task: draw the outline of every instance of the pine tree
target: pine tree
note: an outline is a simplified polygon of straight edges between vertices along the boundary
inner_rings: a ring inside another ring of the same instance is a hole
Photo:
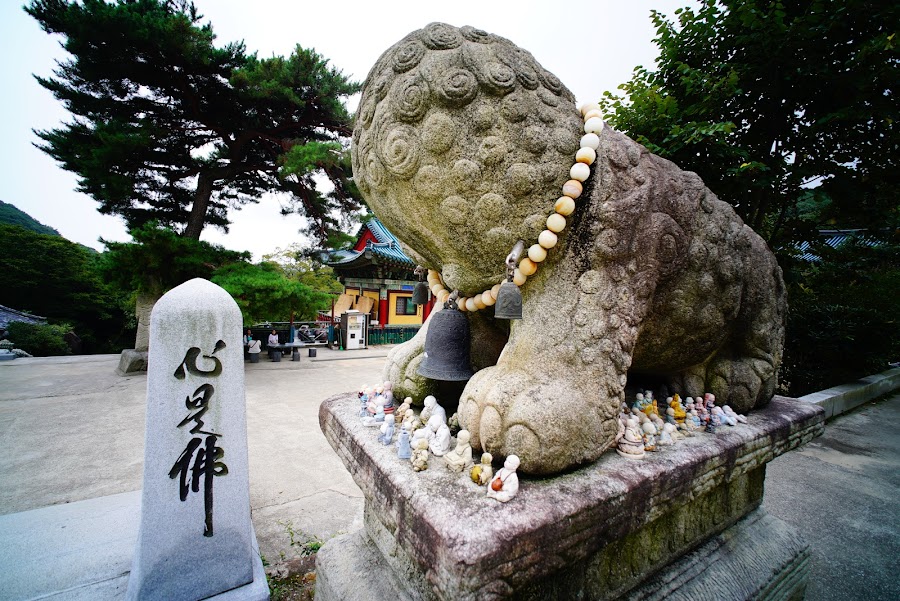
[[[43,142],[37,146],[79,177],[79,190],[98,200],[100,213],[122,216],[130,229],[152,221],[175,228],[182,235],[197,240],[206,224],[228,230],[230,212],[270,191],[290,192],[293,200],[282,206],[282,212],[296,212],[310,219],[305,232],[324,242],[360,206],[344,153],[352,128],[342,100],[359,88],[316,52],[298,46],[290,57],[263,59],[247,52],[242,42],[217,47],[211,24],[203,24],[194,4],[183,0],[87,0],[77,3],[64,0],[33,0],[25,9],[49,33],[62,35],[71,59],[59,62],[54,77],[36,79],[62,102],[74,118],[60,128],[35,132]],[[328,193],[319,190],[313,176],[324,175],[335,187]]]

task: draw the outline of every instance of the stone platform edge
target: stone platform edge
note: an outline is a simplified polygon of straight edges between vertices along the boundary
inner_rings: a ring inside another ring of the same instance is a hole
[[[826,420],[851,410],[867,402],[900,388],[900,366],[880,373],[868,376],[854,382],[841,385],[799,397],[799,400],[820,406],[824,409]]]
[[[0,516],[0,599],[90,601],[119,601],[125,598],[139,528],[142,490],[138,490]],[[268,601],[269,589],[258,547],[255,531],[251,522],[252,560],[253,580],[243,586],[208,597],[209,601]]]
[[[354,394],[332,396],[321,404],[319,418],[323,432],[365,495],[368,503],[403,550],[418,563],[433,587],[449,597],[460,585],[470,591],[500,588],[513,591],[564,566],[581,560],[663,516],[687,500],[698,498],[717,487],[757,470],[782,453],[799,447],[824,431],[824,411],[816,405],[776,396],[767,407],[750,413],[747,425],[720,428],[718,434],[701,434],[635,462],[608,452],[595,463],[552,478],[534,479],[522,476],[519,496],[503,505],[485,497],[483,489],[472,484],[467,474],[453,474],[445,469],[440,458],[431,458],[429,470],[415,474],[408,463],[397,460],[393,447],[387,447],[376,441],[376,429],[363,426],[358,417],[358,401]],[[468,582],[445,581],[452,573]]]

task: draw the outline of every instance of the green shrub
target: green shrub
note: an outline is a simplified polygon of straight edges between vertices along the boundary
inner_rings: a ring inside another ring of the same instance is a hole
[[[66,324],[34,324],[19,322],[11,322],[8,327],[8,338],[14,343],[15,347],[26,351],[34,356],[55,356],[72,354],[64,338],[65,334],[72,329]]]
[[[814,263],[799,262],[785,266],[785,277],[788,284],[790,309],[787,320],[785,350],[780,376],[780,391],[795,397],[849,382],[886,370],[890,362],[900,360],[900,246],[894,241],[883,241],[875,248],[854,240],[836,249],[825,248],[817,249],[822,259]]]

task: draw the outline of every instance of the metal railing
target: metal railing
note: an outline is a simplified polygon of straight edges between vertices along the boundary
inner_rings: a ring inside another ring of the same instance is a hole
[[[397,344],[404,342],[412,338],[422,326],[418,325],[412,326],[384,326],[386,327],[377,326],[368,328],[368,345]]]

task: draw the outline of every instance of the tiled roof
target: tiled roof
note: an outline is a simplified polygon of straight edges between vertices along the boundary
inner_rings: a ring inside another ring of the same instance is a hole
[[[45,323],[47,318],[26,313],[4,306],[0,305],[0,329],[6,329],[11,322],[40,323]]]
[[[871,247],[878,243],[863,236],[864,230],[853,229],[855,230],[820,230],[819,233],[823,242],[832,248],[836,248],[853,238],[859,238],[861,243]],[[821,258],[812,250],[812,246],[809,241],[804,241],[797,246],[800,253],[798,257],[802,260],[812,262],[818,262]]]
[[[365,228],[369,230],[378,242],[368,241],[363,249],[356,251],[337,251],[331,255],[338,259],[327,264],[332,267],[361,267],[371,263],[391,263],[414,270],[416,265],[403,251],[397,238],[376,218],[372,218],[361,227],[357,240],[363,235]]]

